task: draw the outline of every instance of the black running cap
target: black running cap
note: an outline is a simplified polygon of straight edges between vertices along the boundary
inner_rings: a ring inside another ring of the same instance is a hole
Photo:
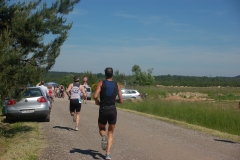
[[[79,78],[76,76],[74,76],[74,82],[79,82]]]

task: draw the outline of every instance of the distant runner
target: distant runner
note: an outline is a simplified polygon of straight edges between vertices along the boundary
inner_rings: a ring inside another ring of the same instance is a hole
[[[86,94],[83,85],[80,85],[79,80],[80,79],[76,76],[74,76],[74,82],[70,84],[69,85],[66,91],[67,96],[68,95],[70,102],[70,113],[72,117],[73,115],[73,122],[76,122],[75,126],[75,130],[78,131],[78,129],[80,118],[81,102],[81,98],[80,96],[82,91],[83,96],[86,97]]]

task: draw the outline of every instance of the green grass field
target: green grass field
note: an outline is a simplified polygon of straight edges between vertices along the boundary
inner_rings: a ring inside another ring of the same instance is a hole
[[[121,105],[118,105],[118,107],[126,109],[134,110],[140,112],[149,114],[162,117],[166,117],[172,119],[186,122],[192,124],[201,126],[212,129],[217,130],[231,134],[238,135],[240,136],[240,110],[232,103],[226,103],[204,102],[195,102],[171,101],[159,100],[153,99],[155,100],[145,100],[141,102],[134,103],[129,101],[125,101],[125,103]]]
[[[154,87],[156,86],[143,87],[139,86],[141,87],[131,87],[135,89],[142,93],[146,93],[151,97],[156,97],[156,95],[160,95],[161,96],[166,97],[167,94],[170,94],[182,92],[189,92],[193,93],[197,92],[198,93],[207,94],[209,99],[220,100],[236,100],[240,101],[240,88],[238,87],[184,87],[166,86],[162,86]]]
[[[118,105],[118,107],[132,110],[153,115],[163,117],[180,121],[204,127],[226,133],[240,136],[240,110],[238,107],[238,101],[240,101],[240,88],[228,88],[230,87],[222,88],[210,88],[176,87],[162,87],[135,87],[139,92],[148,94],[147,98],[141,102],[137,102],[125,101],[123,105]],[[181,92],[194,92],[203,93],[208,95],[206,100],[190,101],[193,97],[187,98],[180,100],[166,100],[167,95]]]

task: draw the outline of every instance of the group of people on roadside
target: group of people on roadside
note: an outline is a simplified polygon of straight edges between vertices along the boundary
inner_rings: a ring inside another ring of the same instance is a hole
[[[101,146],[104,151],[106,151],[106,155],[105,159],[111,159],[110,152],[113,142],[113,133],[117,120],[117,111],[115,103],[123,103],[123,100],[121,92],[120,86],[117,82],[113,81],[113,69],[109,67],[108,66],[105,70],[105,80],[99,82],[96,89],[94,96],[95,104],[100,106],[99,107],[99,111],[98,122],[99,133],[101,137]],[[73,118],[73,120],[75,123],[75,129],[77,132],[79,128],[80,116],[81,106],[82,102],[81,97],[81,92],[85,100],[86,96],[86,91],[84,87],[84,85],[80,85],[78,76],[74,76],[72,84],[71,82],[66,90],[66,93],[69,98],[70,102],[70,114]],[[117,101],[116,98],[117,94],[119,98]],[[106,132],[106,125],[108,124],[107,128],[108,128]]]
[[[55,90],[54,88],[55,97],[62,98],[64,98],[64,94],[65,88],[63,85],[60,85],[56,86]]]

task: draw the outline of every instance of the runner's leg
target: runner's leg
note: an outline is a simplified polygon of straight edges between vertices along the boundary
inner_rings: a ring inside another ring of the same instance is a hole
[[[74,104],[71,103],[70,101],[70,115],[73,117],[73,122],[75,122],[77,120],[75,119],[75,108],[74,108]],[[70,100],[71,101],[71,100]]]
[[[80,112],[76,112],[76,127],[78,128],[80,121]]]
[[[108,146],[106,152],[108,154],[110,154],[110,150],[113,143],[113,133],[115,126],[116,125],[110,124],[109,123],[108,130]]]
[[[105,127],[106,125],[99,123],[98,124],[99,128],[99,132],[101,136],[105,135],[106,134],[106,130],[105,132],[106,128]]]
[[[72,112],[70,111],[71,116],[74,116],[75,114],[75,112]]]

